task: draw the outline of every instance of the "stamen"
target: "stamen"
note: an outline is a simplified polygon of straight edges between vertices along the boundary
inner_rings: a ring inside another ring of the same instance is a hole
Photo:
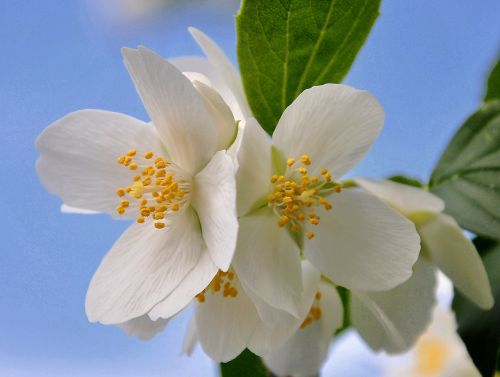
[[[226,297],[235,298],[238,294],[238,290],[233,286],[233,282],[235,275],[233,271],[224,272],[219,270],[210,283],[202,292],[198,293],[195,297],[199,303],[205,302],[207,293],[211,293],[213,295],[221,292],[223,297],[228,298]]]
[[[313,303],[307,316],[304,320],[300,327],[302,329],[303,329],[315,321],[317,321],[321,319],[322,313],[320,306],[319,307],[321,298],[322,297],[321,292],[317,291],[315,295]]]

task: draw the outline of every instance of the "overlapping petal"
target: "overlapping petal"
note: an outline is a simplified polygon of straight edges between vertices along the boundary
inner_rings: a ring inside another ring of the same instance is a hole
[[[164,329],[168,322],[168,319],[160,319],[156,321],[151,320],[147,314],[141,316],[127,321],[118,325],[130,336],[134,336],[142,340],[149,340]]]
[[[170,156],[174,162],[189,173],[194,174],[201,170],[208,162],[215,152],[217,145],[217,134],[211,117],[202,99],[190,81],[172,65],[153,52],[143,47],[136,49],[123,48],[122,53],[127,67],[139,94]]]
[[[119,113],[97,110],[82,110],[69,114],[55,122],[43,131],[36,141],[36,146],[41,154],[36,166],[38,176],[48,191],[58,196],[69,206],[89,210],[114,214],[117,203],[116,189],[131,184],[132,173],[116,162],[117,158],[132,149],[161,152],[161,143],[154,128],[139,120]],[[135,204],[131,202],[131,210]]]
[[[340,285],[357,290],[385,290],[390,289],[407,280],[412,274],[412,266],[418,257],[420,249],[419,237],[413,224],[401,215],[370,194],[354,189],[348,189],[339,194],[331,197],[333,206],[332,210],[322,214],[320,223],[314,228],[316,236],[304,243],[304,251],[307,258],[325,275]]]
[[[168,224],[166,229],[158,230],[150,224],[132,224],[119,239],[104,258],[91,281],[86,298],[86,310],[89,320],[93,322],[98,321],[104,324],[118,324],[143,315],[171,293],[194,267],[198,261],[205,247],[196,217],[189,207],[184,213]]]
[[[284,112],[273,134],[273,141],[285,158],[291,157],[298,158],[305,154],[311,156],[312,164],[310,168],[311,173],[318,175],[320,169],[327,168],[334,179],[338,179],[357,164],[362,159],[374,142],[382,128],[384,117],[384,112],[374,97],[366,91],[361,91],[345,85],[335,84],[327,84],[308,89],[302,92]]]

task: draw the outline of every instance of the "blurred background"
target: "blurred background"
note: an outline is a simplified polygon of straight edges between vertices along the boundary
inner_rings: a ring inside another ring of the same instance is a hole
[[[87,323],[84,309],[84,299],[88,282],[103,256],[128,224],[101,215],[84,216],[60,214],[60,200],[46,193],[33,170],[37,155],[33,141],[47,125],[69,112],[84,108],[97,108],[121,112],[146,120],[147,116],[122,63],[119,47],[144,45],[167,57],[202,54],[187,32],[187,26],[195,26],[214,38],[235,63],[235,37],[234,15],[239,7],[239,0],[44,0],[2,0],[0,4],[0,44],[4,51],[0,60],[0,168],[3,173],[0,186],[1,239],[0,264],[0,376],[145,376],[215,376],[218,368],[198,349],[191,358],[180,355],[183,334],[191,313],[185,312],[152,341],[144,342],[128,337],[118,328]],[[458,126],[481,102],[485,79],[500,50],[500,2],[493,0],[474,2],[462,0],[423,0],[408,2],[384,0],[381,15],[345,82],[373,92],[386,110],[386,126],[375,147],[352,175],[378,177],[401,173],[426,180],[442,151]],[[323,371],[325,376],[382,376],[387,374],[387,363],[401,363],[407,356],[394,359],[381,355],[372,355],[354,334],[347,332],[334,347]],[[449,284],[442,282],[442,306],[448,305],[451,295]]]

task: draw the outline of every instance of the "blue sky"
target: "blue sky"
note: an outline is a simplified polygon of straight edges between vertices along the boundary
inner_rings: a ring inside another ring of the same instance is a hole
[[[14,376],[204,376],[214,367],[199,349],[192,360],[178,355],[189,312],[169,325],[164,333],[147,343],[126,336],[119,329],[87,323],[83,305],[87,285],[101,258],[128,224],[102,216],[63,215],[59,211],[60,201],[46,192],[37,179],[34,168],[37,155],[33,141],[47,125],[67,113],[81,108],[98,108],[122,112],[146,120],[146,114],[123,65],[119,50],[121,46],[146,45],[166,57],[201,54],[185,29],[194,25],[213,37],[234,61],[235,55],[234,15],[238,2],[228,2],[227,8],[204,6],[163,12],[148,23],[115,24],[94,8],[99,1],[3,0],[0,15],[0,42],[4,50],[0,63],[0,112],[3,134],[0,144],[0,167],[3,172],[0,205],[2,237],[0,262],[0,376]],[[486,76],[500,50],[499,2],[494,0],[475,2],[460,0],[429,0],[409,1],[385,0],[380,18],[345,82],[373,92],[386,110],[386,124],[379,141],[353,174],[375,177],[404,173],[426,180],[437,159],[456,129],[481,101]]]

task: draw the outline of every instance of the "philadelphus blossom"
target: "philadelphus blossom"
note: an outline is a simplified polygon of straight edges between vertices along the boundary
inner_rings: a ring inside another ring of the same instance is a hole
[[[108,213],[119,218],[135,219],[135,223],[128,228],[105,257],[91,281],[86,300],[86,310],[89,320],[109,324],[119,324],[131,335],[147,339],[165,326],[167,319],[181,310],[220,276],[233,279],[229,269],[235,246],[238,226],[235,205],[234,161],[224,151],[235,137],[236,124],[229,108],[212,88],[200,81],[191,81],[169,63],[146,48],[122,49],[125,63],[153,124],[148,124],[126,115],[96,110],[84,110],[69,114],[48,127],[39,137],[36,144],[41,156],[37,163],[39,177],[48,190],[62,198],[67,206]],[[236,296],[235,288],[224,288],[220,295]],[[153,322],[150,315],[153,310],[156,314]]]
[[[478,306],[484,309],[490,309],[494,303],[488,278],[479,254],[473,244],[464,234],[461,228],[452,217],[443,213],[444,203],[440,198],[422,189],[389,181],[366,179],[356,179],[357,183],[362,187],[390,205],[415,223],[422,240],[422,256],[436,266],[450,278],[456,288]]]
[[[285,110],[271,139],[254,120],[247,119],[237,156],[239,167],[237,174],[239,228],[237,248],[233,262],[234,269],[246,288],[268,305],[297,316],[297,304],[302,290],[300,263],[302,257],[306,258],[327,278],[339,285],[356,290],[389,290],[409,278],[420,248],[419,239],[413,224],[372,195],[357,189],[345,189],[338,179],[359,162],[378,136],[383,122],[383,111],[375,99],[368,93],[343,85],[327,84],[306,90]]]

